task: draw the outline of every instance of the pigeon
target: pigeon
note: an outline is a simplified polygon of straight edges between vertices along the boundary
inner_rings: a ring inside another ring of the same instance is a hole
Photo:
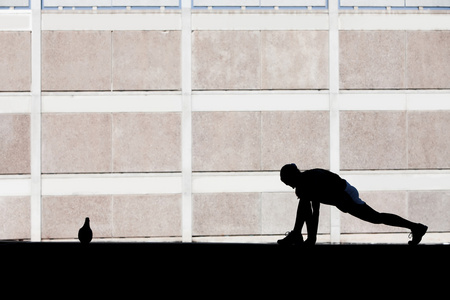
[[[92,239],[93,235],[92,231],[89,225],[90,223],[90,221],[88,217],[86,217],[84,225],[79,229],[78,234],[78,238],[82,245],[83,244],[89,244]]]

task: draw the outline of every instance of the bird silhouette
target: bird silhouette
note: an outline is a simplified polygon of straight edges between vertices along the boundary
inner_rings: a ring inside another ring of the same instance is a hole
[[[79,241],[83,244],[89,244],[92,239],[93,235],[92,231],[90,227],[90,221],[88,217],[87,218],[86,216],[84,225],[79,229],[78,233],[78,237]]]

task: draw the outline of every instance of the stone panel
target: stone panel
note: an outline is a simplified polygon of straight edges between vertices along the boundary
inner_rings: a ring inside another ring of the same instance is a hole
[[[42,31],[42,91],[73,91],[96,90],[111,90],[111,31]]]
[[[406,87],[405,80],[405,32],[401,31],[341,31],[339,35],[340,50],[339,53],[340,64],[339,68],[340,78],[340,89],[401,89]]]
[[[1,222],[0,231],[0,239],[26,239],[30,238],[30,197],[0,197],[0,218]]]
[[[113,196],[113,237],[142,237],[165,236],[181,236],[181,195],[124,195],[122,196]]]
[[[262,140],[261,144],[262,170],[279,170],[284,164],[295,162],[300,169],[319,168],[329,168],[329,112],[262,112]]]
[[[194,90],[216,90],[239,89],[259,89],[261,85],[260,46],[260,31],[194,31],[192,37],[192,86]]]
[[[450,88],[450,31],[409,31],[407,34],[407,54],[406,58],[407,62],[407,70],[406,75],[408,88],[437,89]]]
[[[450,191],[409,191],[408,213],[411,221],[425,224],[429,227],[428,232],[435,232],[450,231],[450,219],[447,214],[450,210]]]
[[[113,31],[113,90],[181,90],[181,36],[180,31]]]
[[[404,169],[407,167],[406,148],[406,112],[380,111],[346,111],[340,113],[340,145],[341,169]]]
[[[83,226],[86,217],[90,217],[90,226],[93,232],[93,238],[108,237],[112,237],[112,197],[105,195],[98,195],[94,196],[44,196],[42,202],[42,238],[46,239],[51,238],[77,238],[79,228]]]
[[[0,114],[0,174],[17,174],[30,173],[30,116],[22,114]]]
[[[83,114],[43,114],[42,119],[42,173],[94,173],[111,172],[112,159],[111,148],[111,114]]]
[[[31,87],[31,32],[0,32],[0,91],[30,91]]]
[[[324,89],[328,88],[328,32],[324,31],[261,31],[262,68],[262,89]]]
[[[429,112],[408,112],[408,167],[414,169],[435,169],[450,168],[450,111],[431,111]]]
[[[260,112],[194,112],[192,118],[193,145],[192,146],[192,166],[194,171],[228,171],[251,170],[260,170],[261,163],[260,142]]]
[[[179,113],[123,113],[123,114],[113,114],[113,166],[114,172],[141,172],[164,171],[181,171],[181,117]]]
[[[237,235],[260,234],[261,228],[261,219],[260,214],[261,210],[260,197],[259,193],[223,193],[219,194],[193,194],[193,235]]]

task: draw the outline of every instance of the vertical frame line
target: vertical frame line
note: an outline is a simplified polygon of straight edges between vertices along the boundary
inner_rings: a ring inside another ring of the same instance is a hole
[[[191,27],[191,7],[192,3],[191,0],[181,0],[182,12],[181,52],[182,86],[182,120],[181,129],[182,141],[181,145],[182,149],[182,242],[192,242],[192,100],[191,65],[192,56],[191,51],[192,46]]]
[[[340,173],[340,129],[339,106],[339,39],[338,16],[339,0],[329,0],[329,96],[330,118],[329,122],[330,132],[330,170],[335,173]],[[330,218],[330,243],[340,243],[340,211],[335,207],[331,207]]]
[[[41,0],[31,1],[32,26],[31,37],[31,60],[32,64],[31,77],[31,94],[32,98],[30,124],[30,144],[31,178],[30,217],[31,221],[30,232],[31,241],[40,241],[41,239],[42,205],[41,190]]]

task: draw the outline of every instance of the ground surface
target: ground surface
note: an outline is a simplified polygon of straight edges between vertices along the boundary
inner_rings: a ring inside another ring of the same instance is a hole
[[[269,296],[299,298],[306,293],[310,295],[345,295],[353,298],[385,296],[407,298],[421,293],[429,297],[442,297],[448,290],[448,273],[450,269],[450,245],[421,245],[414,247],[403,245],[317,245],[313,247],[283,247],[273,244],[156,243],[92,243],[86,246],[76,243],[62,243],[0,242],[0,251],[4,263],[3,274],[8,274],[5,278],[13,283],[24,279],[39,291],[51,291],[58,286],[60,291],[75,293],[88,289],[90,295],[114,296],[116,292],[135,293],[142,296],[171,295],[195,295],[208,298],[215,298],[219,296]]]

